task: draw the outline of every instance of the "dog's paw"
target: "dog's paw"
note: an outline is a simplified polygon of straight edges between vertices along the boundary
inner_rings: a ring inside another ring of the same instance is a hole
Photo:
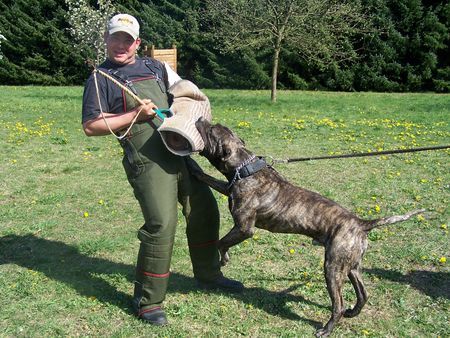
[[[223,252],[219,252],[221,253],[221,262],[220,260],[221,266],[225,266],[229,261],[230,260],[229,255],[227,251]]]
[[[317,330],[315,334],[316,337],[328,337],[330,334],[330,332],[324,328]]]

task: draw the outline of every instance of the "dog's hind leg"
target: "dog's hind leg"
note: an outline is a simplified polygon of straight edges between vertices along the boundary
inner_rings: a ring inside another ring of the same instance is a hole
[[[361,311],[367,301],[368,297],[367,293],[364,286],[360,269],[359,265],[357,268],[353,269],[349,272],[348,276],[352,284],[355,291],[357,297],[357,301],[355,305],[352,309],[347,309],[344,314],[344,316],[349,318],[357,316]]]
[[[348,272],[346,268],[346,264],[335,257],[326,252],[325,267],[325,276],[327,288],[332,304],[332,313],[331,317],[324,327],[316,331],[316,337],[326,337],[330,335],[335,326],[343,316],[344,312],[344,303],[342,293],[344,282]]]

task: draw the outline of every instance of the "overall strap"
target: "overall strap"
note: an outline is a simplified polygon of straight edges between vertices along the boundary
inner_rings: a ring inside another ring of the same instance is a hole
[[[147,57],[143,57],[142,59],[144,63],[147,67],[155,76],[158,84],[163,92],[166,93],[168,85],[167,84],[167,75],[165,67],[163,63],[155,59]]]
[[[115,78],[125,85],[128,88],[136,95],[137,95],[137,92],[133,85],[134,84],[130,81],[128,76],[119,70],[111,69],[112,68],[108,69],[108,73]]]

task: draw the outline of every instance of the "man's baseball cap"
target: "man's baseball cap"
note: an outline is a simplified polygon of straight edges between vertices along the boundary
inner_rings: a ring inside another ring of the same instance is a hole
[[[117,14],[110,19],[107,26],[107,30],[110,35],[115,33],[121,31],[125,32],[132,36],[136,40],[139,36],[139,29],[140,27],[138,22],[135,17],[127,14]]]

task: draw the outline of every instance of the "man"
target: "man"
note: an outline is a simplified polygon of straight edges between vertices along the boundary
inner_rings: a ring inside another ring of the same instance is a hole
[[[131,129],[120,141],[124,150],[123,165],[129,181],[140,204],[145,221],[138,233],[140,244],[137,262],[133,303],[137,317],[154,325],[167,325],[167,318],[161,306],[165,296],[168,283],[170,263],[177,219],[177,201],[181,203],[187,226],[187,237],[194,275],[200,288],[209,289],[216,288],[228,291],[242,291],[243,283],[225,278],[221,273],[217,245],[219,233],[219,214],[217,204],[209,188],[191,176],[188,171],[183,157],[176,156],[166,149],[157,130],[158,122],[154,117],[156,108],[169,108],[171,103],[168,88],[181,78],[169,66],[150,58],[136,58],[136,51],[141,42],[139,35],[139,25],[135,17],[125,14],[118,14],[111,18],[105,33],[105,41],[107,49],[107,58],[99,68],[130,88],[142,99],[143,104],[137,104],[129,94],[104,76],[97,75],[95,80],[93,74],[86,82],[83,98],[82,120],[85,133],[89,136],[107,135],[112,131],[120,136],[136,120]]]

